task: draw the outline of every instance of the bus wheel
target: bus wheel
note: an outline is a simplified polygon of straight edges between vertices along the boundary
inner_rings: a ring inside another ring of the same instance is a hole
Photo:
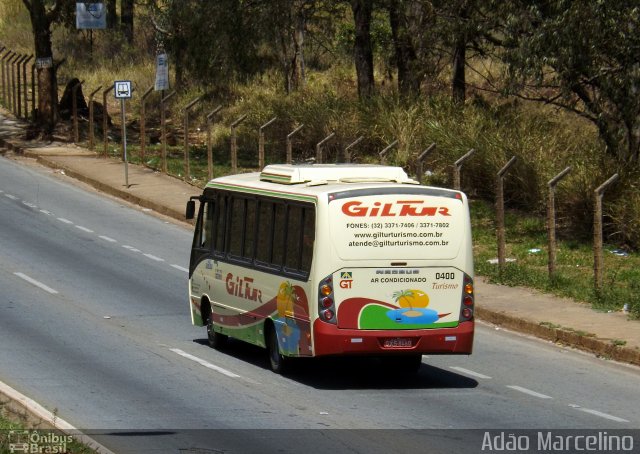
[[[278,374],[284,374],[288,368],[289,358],[281,354],[279,347],[276,331],[274,327],[269,327],[267,334],[267,347],[271,370]]]
[[[208,340],[209,346],[215,349],[220,349],[224,347],[228,340],[228,336],[219,333],[214,330],[213,319],[212,321],[213,316],[211,314],[207,321],[207,326],[206,324],[207,330]]]

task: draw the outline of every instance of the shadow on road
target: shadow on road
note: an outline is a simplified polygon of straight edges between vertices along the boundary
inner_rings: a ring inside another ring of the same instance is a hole
[[[417,374],[406,375],[391,369],[379,358],[373,357],[346,357],[339,357],[299,358],[292,361],[286,377],[305,385],[324,390],[357,389],[466,389],[478,387],[478,382],[471,378],[425,363],[425,358]],[[227,346],[219,352],[246,362],[263,369],[269,369],[268,358],[265,350],[243,342],[230,339]],[[195,343],[208,346],[207,339],[194,339]]]

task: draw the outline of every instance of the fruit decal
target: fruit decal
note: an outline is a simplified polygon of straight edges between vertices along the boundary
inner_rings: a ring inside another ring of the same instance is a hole
[[[304,291],[301,287],[293,285],[288,281],[285,281],[280,284],[276,298],[277,314],[276,324],[276,329],[283,353],[298,354],[310,354],[310,349],[308,344],[302,345],[301,340],[301,332],[305,331],[300,325],[297,319],[308,319],[308,303],[306,295]]]
[[[386,314],[388,318],[398,323],[413,324],[427,324],[436,322],[439,318],[438,312],[434,310],[425,308],[429,305],[429,296],[421,290],[410,289],[393,292],[393,297],[395,301],[400,307],[400,309],[389,310]]]
[[[285,281],[280,284],[276,299],[277,303],[277,309],[279,317],[285,317],[286,314],[292,312],[295,298],[294,288],[289,281]]]

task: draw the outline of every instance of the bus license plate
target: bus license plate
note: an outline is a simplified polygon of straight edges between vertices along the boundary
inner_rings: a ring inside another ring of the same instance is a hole
[[[383,344],[384,348],[403,348],[412,347],[412,342],[410,338],[389,338],[384,340]]]

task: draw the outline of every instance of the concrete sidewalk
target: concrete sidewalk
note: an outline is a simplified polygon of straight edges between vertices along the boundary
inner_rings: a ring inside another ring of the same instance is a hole
[[[526,288],[516,288],[489,284],[476,277],[476,315],[480,319],[493,324],[587,351],[603,358],[616,360],[640,366],[640,321],[629,321],[627,314],[596,312],[587,305],[545,294]],[[10,151],[16,154],[34,158],[40,163],[51,168],[64,170],[65,174],[89,184],[99,190],[179,220],[183,221],[186,202],[190,196],[199,194],[201,190],[180,180],[137,165],[128,164],[128,171],[130,187],[125,187],[124,164],[119,161],[100,157],[95,153],[71,144],[27,142],[21,140],[26,125],[0,112],[0,154]]]

